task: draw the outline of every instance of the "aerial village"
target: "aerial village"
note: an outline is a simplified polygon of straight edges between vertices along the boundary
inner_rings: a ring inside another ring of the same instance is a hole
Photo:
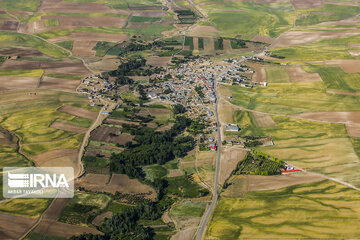
[[[172,105],[177,104],[181,104],[186,108],[188,117],[194,120],[199,120],[207,127],[196,137],[200,152],[213,151],[217,151],[217,134],[218,128],[215,113],[215,107],[217,99],[215,88],[216,83],[227,85],[238,85],[245,88],[262,87],[267,87],[267,82],[253,82],[250,76],[256,72],[243,63],[247,60],[256,61],[263,61],[263,59],[258,57],[249,57],[243,56],[242,59],[237,59],[227,58],[218,63],[215,63],[207,57],[200,57],[194,60],[180,64],[177,68],[163,67],[164,71],[160,73],[151,76],[154,80],[148,83],[145,88],[149,104],[156,103],[160,103]],[[85,78],[79,88],[80,92],[88,94],[89,101],[91,106],[104,106],[103,114],[110,114],[110,108],[107,112],[107,107],[112,103],[121,106],[122,101],[113,97],[118,95],[118,89],[112,79],[105,75],[99,74],[95,74]],[[237,145],[243,148],[251,148],[259,145],[266,146],[274,145],[272,138],[267,136],[241,136],[233,133],[239,132],[242,129],[237,124],[227,123],[221,129],[226,133],[231,133],[223,135],[222,144],[229,145]],[[285,173],[296,171],[289,164],[284,172]],[[230,95],[227,100],[231,99]]]

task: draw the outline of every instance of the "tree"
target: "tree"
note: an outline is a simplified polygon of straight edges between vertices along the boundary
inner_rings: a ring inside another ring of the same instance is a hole
[[[173,105],[173,113],[176,114],[181,114],[186,112],[186,108],[182,105],[180,104],[175,104],[177,105]]]

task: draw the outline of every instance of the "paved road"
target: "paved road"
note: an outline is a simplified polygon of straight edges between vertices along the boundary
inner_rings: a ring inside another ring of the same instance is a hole
[[[216,120],[217,124],[218,142],[217,157],[215,173],[215,178],[212,202],[206,213],[205,217],[203,218],[197,234],[196,240],[201,240],[204,234],[207,224],[217,202],[218,196],[218,185],[219,173],[221,154],[221,147],[222,143],[221,138],[221,133],[219,117],[218,110],[218,101],[216,101],[215,110]],[[215,90],[217,96],[216,87],[216,77],[215,79]]]

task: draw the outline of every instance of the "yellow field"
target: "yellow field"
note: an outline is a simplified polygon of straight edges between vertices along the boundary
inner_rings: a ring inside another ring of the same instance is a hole
[[[360,229],[357,224],[360,220],[360,194],[359,192],[333,182],[326,180],[320,182],[293,186],[277,190],[268,191],[250,192],[246,193],[246,198],[239,198],[221,197],[215,210],[207,232],[207,239],[252,239],[271,238],[275,239],[304,238],[321,238],[330,239],[357,238],[360,234]]]

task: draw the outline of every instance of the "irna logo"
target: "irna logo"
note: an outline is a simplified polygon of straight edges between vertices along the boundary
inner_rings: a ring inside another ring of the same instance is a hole
[[[13,168],[3,168],[3,196],[6,198],[72,198],[74,194],[74,170],[70,167],[29,167]]]
[[[60,186],[69,188],[69,185],[64,174],[60,174],[58,178],[56,174],[13,174],[9,172],[8,175],[8,186],[12,188],[36,188],[40,186],[43,188],[53,187],[55,188],[62,187]]]

